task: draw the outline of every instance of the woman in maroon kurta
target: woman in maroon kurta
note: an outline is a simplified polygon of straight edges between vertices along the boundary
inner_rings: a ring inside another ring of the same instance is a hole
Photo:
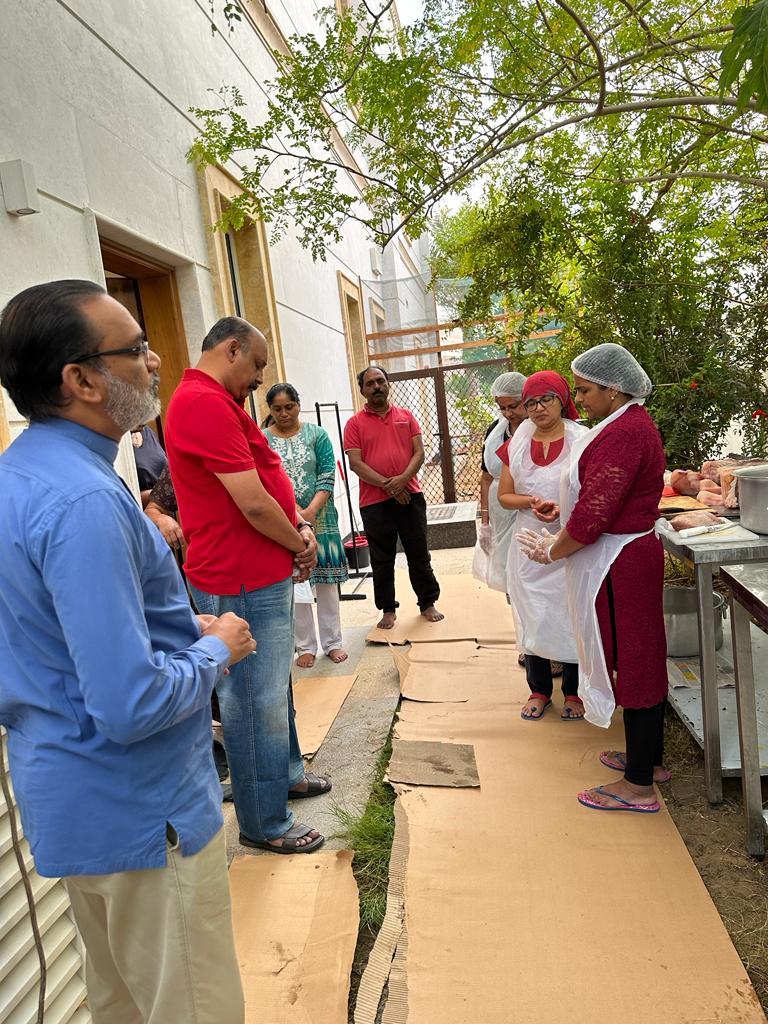
[[[615,702],[623,707],[627,752],[605,751],[599,756],[602,763],[625,774],[620,781],[578,794],[581,803],[596,809],[653,812],[660,808],[651,783],[665,781],[670,776],[663,769],[663,716],[668,685],[663,610],[664,550],[653,532],[663,485],[664,455],[660,436],[645,408],[636,402],[650,392],[650,381],[634,358],[618,345],[600,345],[577,358],[573,364],[577,398],[590,419],[603,420],[625,406],[630,406],[592,439],[578,460],[579,495],[565,527],[554,540],[540,539],[530,553],[537,560],[565,558],[597,542],[604,535],[636,535],[616,555],[598,593],[595,604],[608,678],[614,680]]]

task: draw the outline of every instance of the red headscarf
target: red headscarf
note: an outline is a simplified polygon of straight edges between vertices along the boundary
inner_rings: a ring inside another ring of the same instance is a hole
[[[564,417],[573,420],[579,419],[579,414],[571,396],[570,387],[567,380],[559,374],[553,371],[540,371],[529,376],[523,388],[522,397],[523,405],[528,399],[541,397],[546,394],[553,394],[557,396],[562,405]]]

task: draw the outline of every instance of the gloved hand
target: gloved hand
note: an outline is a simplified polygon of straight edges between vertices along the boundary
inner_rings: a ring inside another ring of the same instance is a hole
[[[486,555],[490,555],[492,546],[492,532],[490,524],[483,524],[478,522],[476,527],[477,531],[477,539],[481,549]]]
[[[550,550],[557,537],[543,528],[539,534],[529,529],[525,529],[515,534],[516,539],[529,559],[545,565],[552,561]]]

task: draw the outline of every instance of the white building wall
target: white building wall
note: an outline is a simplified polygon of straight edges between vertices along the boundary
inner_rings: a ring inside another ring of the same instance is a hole
[[[197,129],[190,107],[215,105],[214,92],[224,85],[237,85],[246,100],[249,115],[256,118],[266,105],[264,83],[276,70],[265,40],[246,22],[212,36],[206,0],[136,0],[128,5],[118,0],[0,0],[3,41],[0,53],[0,161],[21,158],[33,164],[42,201],[41,213],[16,219],[0,208],[0,304],[24,287],[48,279],[76,277],[104,280],[97,233],[175,266],[185,330],[193,364],[204,333],[219,314],[195,171],[185,159]],[[344,420],[353,410],[337,278],[338,269],[354,280],[370,277],[369,241],[358,224],[350,224],[342,243],[329,249],[327,262],[315,264],[291,236],[271,245],[271,267],[286,369],[300,391],[308,416],[315,401],[339,401]],[[313,30],[316,2],[284,0],[269,7],[285,33]],[[21,417],[10,408],[13,432],[23,428]],[[398,276],[406,276],[401,257],[396,256]]]

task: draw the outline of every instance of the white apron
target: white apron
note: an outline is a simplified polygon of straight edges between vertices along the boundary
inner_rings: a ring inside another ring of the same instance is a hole
[[[607,671],[595,604],[598,593],[613,563],[626,545],[652,531],[633,534],[602,534],[597,541],[564,559],[567,603],[575,634],[579,667],[579,695],[585,705],[585,717],[588,722],[608,729],[615,707],[615,698],[612,684]],[[569,467],[563,472],[560,500],[562,522],[567,522],[579,496],[581,486],[579,481],[578,466],[580,457],[600,432],[617,419],[633,405],[644,405],[644,399],[634,399],[578,438],[571,449]]]
[[[518,630],[518,645],[525,653],[560,662],[577,662],[577,651],[565,593],[565,564],[561,561],[543,565],[528,558],[514,537],[509,546],[507,569],[507,585]],[[530,457],[531,441],[537,426],[531,421],[523,421],[509,444],[510,471],[517,494],[538,494],[542,499],[560,502],[560,478],[568,464],[572,447],[584,428],[569,420],[564,420],[565,432],[562,454],[551,466],[538,467]],[[561,529],[559,520],[545,526],[530,510],[520,509],[517,516],[516,532],[528,528],[538,533],[544,528],[555,534]]]
[[[505,593],[507,592],[507,567],[508,551],[516,531],[517,511],[504,508],[498,501],[498,489],[503,464],[497,453],[504,441],[508,425],[507,419],[501,416],[484,443],[484,459],[487,470],[493,479],[489,489],[488,507],[492,538],[492,546],[487,568],[486,581],[490,588]]]

